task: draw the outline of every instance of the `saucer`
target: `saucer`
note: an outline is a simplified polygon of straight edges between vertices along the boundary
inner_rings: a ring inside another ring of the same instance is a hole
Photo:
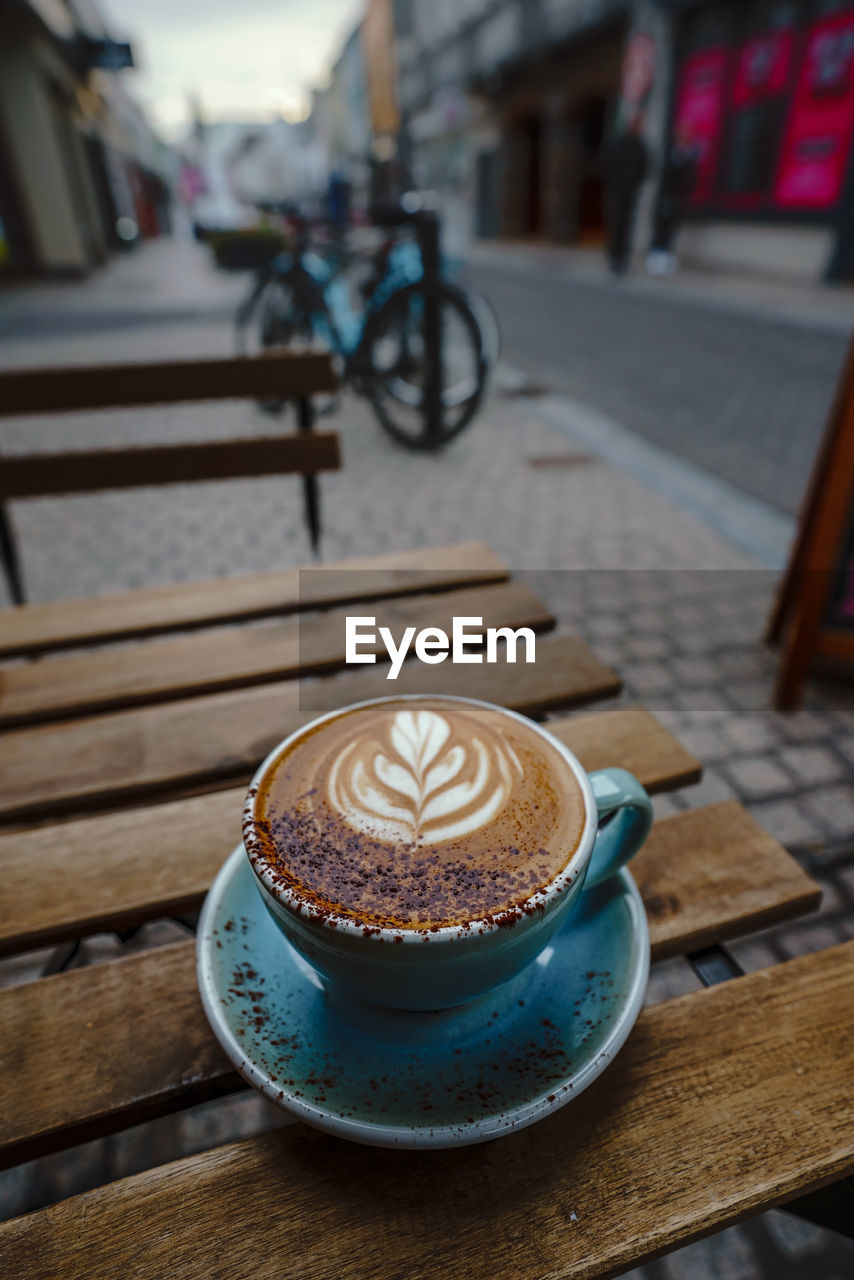
[[[325,988],[319,976],[286,942],[268,915],[241,844],[222,867],[203,906],[197,937],[197,971],[203,1006],[219,1042],[244,1079],[297,1118],[327,1132],[362,1143],[401,1148],[446,1147],[482,1142],[531,1124],[577,1097],[605,1068],[627,1038],[641,1008],[649,971],[649,941],[646,917],[639,893],[627,869],[582,895],[569,920],[532,965],[503,987],[463,1007],[435,1012],[407,1012],[370,1005]]]

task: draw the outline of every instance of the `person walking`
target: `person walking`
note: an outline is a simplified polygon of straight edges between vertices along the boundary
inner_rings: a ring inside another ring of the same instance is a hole
[[[652,240],[646,262],[648,274],[669,275],[676,271],[677,261],[673,248],[675,237],[694,187],[697,175],[697,151],[687,131],[679,129],[667,153],[661,175],[654,212]]]
[[[618,276],[625,274],[630,261],[633,226],[639,191],[649,169],[649,150],[642,136],[644,121],[642,113],[637,112],[632,117],[627,128],[613,141],[606,154],[603,169],[603,179],[605,188],[609,262],[612,272]]]

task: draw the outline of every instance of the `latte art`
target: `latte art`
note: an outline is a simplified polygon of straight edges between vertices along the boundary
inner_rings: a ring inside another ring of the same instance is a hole
[[[362,927],[435,928],[516,911],[560,872],[576,849],[585,825],[585,803],[579,784],[556,747],[537,727],[500,710],[459,698],[381,699],[327,718],[296,737],[259,785],[245,834],[250,861],[267,867],[279,888],[289,887],[309,911],[354,921]]]
[[[522,776],[522,768],[514,749],[496,733],[475,736],[466,741],[452,740],[452,727],[444,716],[432,710],[402,710],[389,714],[388,740],[350,741],[333,762],[328,781],[327,800],[352,828],[382,840],[441,842],[469,836],[493,821],[507,802],[513,786]]]

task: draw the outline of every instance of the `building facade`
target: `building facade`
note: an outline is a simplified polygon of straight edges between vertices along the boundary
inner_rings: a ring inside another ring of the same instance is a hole
[[[854,0],[432,0],[394,0],[402,147],[411,155],[414,180],[452,195],[464,194],[474,235],[538,238],[573,244],[595,244],[605,235],[602,163],[605,147],[631,116],[642,111],[652,160],[651,175],[635,234],[638,249],[648,243],[657,174],[675,138],[692,146],[696,156],[696,175],[678,245],[685,260],[820,279],[854,277]]]
[[[695,257],[819,278],[854,277],[854,176],[854,4],[849,0],[753,0],[690,4],[671,4],[674,35],[674,64],[669,131],[690,138],[700,155],[698,176],[690,200],[690,216],[682,238],[684,252]]]
[[[168,223],[168,155],[155,139],[141,113],[125,92],[113,68],[128,64],[130,49],[109,39],[91,0],[6,0],[0,56],[0,272],[7,274],[82,274],[99,264],[119,245],[165,230]]]

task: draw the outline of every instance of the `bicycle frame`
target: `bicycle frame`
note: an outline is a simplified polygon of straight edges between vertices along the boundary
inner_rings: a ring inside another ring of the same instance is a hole
[[[283,252],[271,264],[271,278],[287,275],[292,281],[304,273],[306,286],[304,297],[310,317],[313,335],[349,362],[357,356],[361,347],[369,317],[380,308],[395,291],[418,282],[424,274],[418,247],[411,239],[395,241],[388,250],[381,277],[373,289],[360,316],[351,305],[349,284],[332,264],[314,250],[308,250],[299,255]]]

